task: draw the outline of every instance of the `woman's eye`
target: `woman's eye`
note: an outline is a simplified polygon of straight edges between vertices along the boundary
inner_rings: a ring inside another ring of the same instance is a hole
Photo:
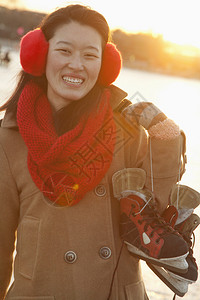
[[[72,52],[68,49],[64,49],[60,48],[62,49],[58,49],[56,50],[62,53],[72,54],[70,53]]]
[[[84,55],[88,58],[98,58],[98,56],[94,54],[90,53],[88,53]]]

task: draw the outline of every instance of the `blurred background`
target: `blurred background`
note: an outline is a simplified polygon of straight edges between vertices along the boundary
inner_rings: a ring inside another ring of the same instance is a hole
[[[105,1],[89,0],[78,2],[88,5],[97,10],[105,16],[109,24],[112,31],[112,40],[117,45],[123,56],[124,66],[133,68],[142,69],[176,75],[199,78],[200,76],[200,41],[199,37],[200,19],[198,13],[198,0],[185,1],[177,0],[161,0],[141,0]],[[0,0],[0,38],[8,39],[15,41],[19,40],[22,35],[39,24],[44,14],[50,12],[56,8],[73,2],[68,2],[61,0],[42,1],[38,0]]]
[[[200,33],[199,0],[125,0],[121,1],[105,0],[72,1],[52,0],[45,1],[37,0],[0,0],[0,104],[8,99],[16,84],[18,74],[20,70],[19,53],[19,43],[22,36],[29,31],[37,27],[45,14],[65,5],[77,3],[87,5],[103,14],[107,20],[110,27],[112,40],[121,52],[123,60],[123,68],[115,84],[128,92],[128,97],[132,102],[147,101],[152,101],[183,129],[187,137],[187,152],[188,160],[185,173],[180,183],[187,185],[200,192],[200,133],[199,129],[200,107]],[[173,298],[173,294],[169,288],[165,286],[142,261],[143,276],[150,300],[168,300]],[[184,296],[184,300],[200,300],[200,281],[198,280],[195,284],[189,285],[188,293]],[[198,265],[200,264],[200,227],[195,230],[196,240],[194,252]],[[194,212],[200,215],[199,206]]]

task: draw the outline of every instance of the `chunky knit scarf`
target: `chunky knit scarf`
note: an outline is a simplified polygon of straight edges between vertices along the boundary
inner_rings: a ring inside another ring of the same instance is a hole
[[[86,120],[83,116],[77,125],[71,130],[60,136],[57,135],[54,125],[53,117],[50,105],[44,92],[35,83],[31,82],[24,87],[18,103],[17,118],[20,133],[28,149],[28,168],[33,180],[42,193],[52,201],[55,205],[72,206],[80,201],[88,191],[92,190],[102,179],[110,166],[112,160],[115,142],[115,124],[113,119],[112,110],[109,101],[110,97],[110,93],[108,89],[103,92],[100,103],[92,112]]]

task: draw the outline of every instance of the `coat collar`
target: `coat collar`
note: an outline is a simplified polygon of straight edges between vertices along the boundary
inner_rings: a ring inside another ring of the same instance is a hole
[[[111,97],[110,102],[113,110],[115,110],[119,105],[122,100],[126,97],[127,97],[128,94],[124,91],[118,87],[114,85],[110,85],[112,86],[109,86],[109,88],[111,92]]]
[[[5,115],[2,121],[1,126],[2,128],[17,129],[18,127],[17,121],[16,118],[16,113],[15,113],[11,111],[6,111]]]
[[[113,110],[114,110],[118,107],[120,103],[127,95],[128,94],[116,86],[114,85],[109,86],[109,88],[111,92],[111,97],[110,102]],[[18,127],[17,121],[16,118],[16,113],[11,111],[6,111],[6,112],[1,124],[1,127],[6,128],[13,129],[17,129]]]

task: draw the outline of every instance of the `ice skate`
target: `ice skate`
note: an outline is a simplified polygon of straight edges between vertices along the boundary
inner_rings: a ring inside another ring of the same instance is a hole
[[[193,249],[194,245],[192,241],[192,236],[194,236],[194,231],[200,223],[200,219],[198,215],[191,213],[200,203],[200,194],[196,191],[186,186],[180,186],[179,204],[181,208],[180,210],[180,214],[174,206],[169,206],[164,213],[163,216],[167,222],[169,222],[183,237],[188,244],[189,249],[189,253],[186,259],[188,264],[188,268],[187,272],[183,274],[179,272],[172,272],[167,269],[167,266],[165,269],[157,266],[147,262],[148,265],[159,278],[176,294],[181,297],[184,296],[188,289],[188,285],[193,283],[197,281],[198,275],[198,267],[195,259],[193,255]],[[177,186],[173,189],[171,199],[172,200],[176,199],[175,193],[177,192]],[[172,201],[171,203],[175,204],[176,201]],[[187,194],[183,193],[183,191],[187,191]]]
[[[194,214],[193,213],[190,217],[183,222],[175,226],[175,229],[179,231],[180,235],[181,234],[188,244],[189,248],[189,253],[186,259],[188,263],[188,269],[187,273],[183,274],[179,274],[178,272],[172,273],[171,274],[174,278],[183,279],[189,282],[189,283],[193,283],[197,281],[198,275],[198,267],[196,263],[196,261],[193,255],[193,250],[194,244],[192,241],[192,237],[194,233],[193,234],[194,231],[200,223],[200,219],[198,215]]]
[[[157,265],[159,266],[166,267],[173,271],[183,272],[187,272],[188,265],[185,258],[188,256],[188,246],[184,239],[168,224],[165,221],[156,211],[154,207],[154,201],[152,193],[144,189],[145,177],[145,172],[141,169],[125,169],[114,174],[113,179],[113,188],[114,194],[120,201],[120,235],[131,254],[139,258]],[[136,180],[133,180],[135,176]]]
[[[182,228],[182,230],[186,229],[186,231],[182,231],[184,235],[187,240],[190,247],[189,249],[189,253],[186,259],[186,260],[188,264],[188,269],[186,273],[174,272],[169,271],[167,268],[163,268],[153,264],[149,263],[147,263],[147,264],[154,273],[178,296],[182,297],[187,293],[188,289],[188,285],[193,283],[197,281],[198,275],[198,269],[195,258],[194,259],[193,254],[191,238],[189,238],[189,234],[191,237],[191,229],[193,234],[194,229],[200,224],[200,219],[197,215],[193,214],[183,223],[185,224],[181,224]]]
[[[200,193],[193,189],[187,186],[183,185],[175,185],[172,191],[170,199],[172,206],[168,207],[163,215],[164,219],[172,225],[183,237],[188,244],[189,248],[189,253],[186,259],[189,265],[188,270],[184,275],[173,273],[171,275],[180,279],[181,278],[186,280],[190,283],[196,282],[198,275],[198,269],[195,258],[193,256],[193,249],[194,245],[192,241],[192,237],[194,236],[194,231],[200,223],[200,219],[198,215],[193,214],[194,209],[200,204]],[[173,205],[178,205],[178,209],[176,214],[168,212],[176,207]],[[172,222],[172,214],[174,219]]]

